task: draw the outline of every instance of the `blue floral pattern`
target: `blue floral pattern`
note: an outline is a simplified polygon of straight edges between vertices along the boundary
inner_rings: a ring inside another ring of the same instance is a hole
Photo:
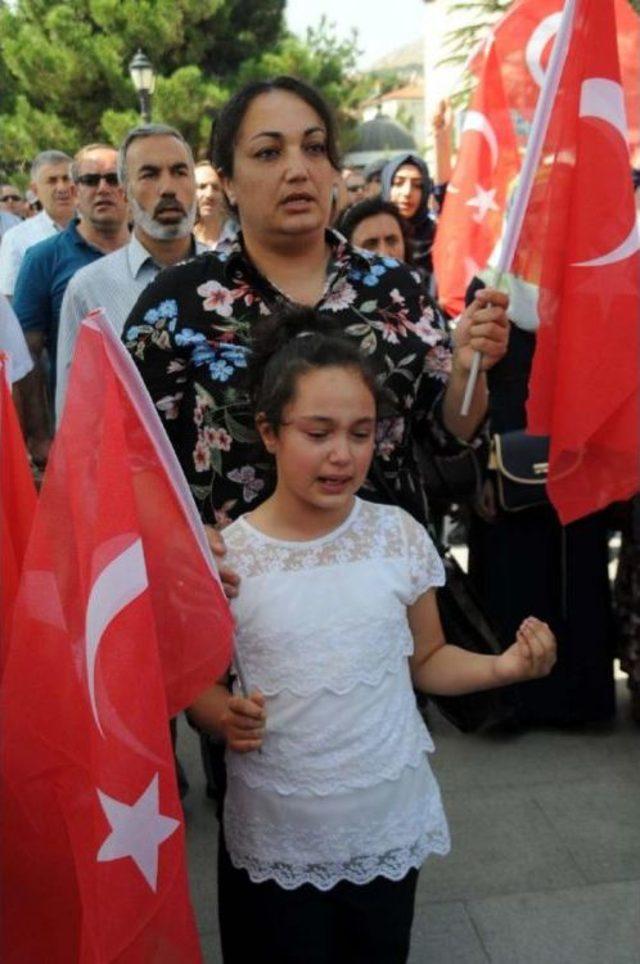
[[[237,516],[272,491],[273,471],[260,447],[242,377],[251,348],[251,326],[287,300],[248,262],[240,235],[191,261],[163,271],[143,293],[127,321],[123,336],[156,405],[206,521],[222,523]],[[460,444],[447,433],[442,424],[441,400],[451,363],[451,349],[443,318],[419,282],[406,267],[390,257],[381,258],[352,249],[338,234],[326,233],[331,252],[324,295],[316,307],[333,315],[376,366],[394,410],[380,423],[374,469],[363,496],[387,501],[392,497],[419,518],[424,518],[424,506],[413,454],[414,443],[426,432],[435,446],[445,452],[457,451]]]

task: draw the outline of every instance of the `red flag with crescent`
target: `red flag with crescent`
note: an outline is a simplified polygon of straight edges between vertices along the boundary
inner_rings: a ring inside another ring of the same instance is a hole
[[[560,22],[564,0],[517,0],[493,27],[492,34],[500,64],[505,95],[514,116],[514,122],[521,146],[526,146],[530,126]],[[614,7],[623,88],[625,93],[626,109],[629,126],[629,143],[632,150],[640,148],[640,19],[627,0],[615,0]],[[481,61],[477,57],[469,68],[476,72]]]
[[[537,345],[532,370],[528,408],[529,431],[551,435],[548,492],[563,522],[569,522],[618,500],[629,498],[640,489],[640,243],[631,178],[624,99],[618,61],[613,0],[577,0],[569,44],[539,169],[525,217],[513,269],[518,276],[539,281]]]
[[[452,316],[463,311],[466,290],[470,280],[483,269],[500,236],[509,189],[520,167],[516,141],[501,82],[500,68],[493,45],[489,44],[484,56],[483,68],[478,85],[464,119],[457,163],[447,190],[446,199],[439,221],[433,252],[439,301]]]
[[[8,637],[21,568],[29,537],[36,506],[36,492],[20,427],[13,403],[8,373],[8,356],[0,351],[0,525],[0,672],[1,678],[7,651]]]
[[[72,369],[65,411],[49,460],[16,603],[14,627],[0,698],[3,726],[1,765],[3,898],[0,934],[2,964],[27,961],[139,964],[144,961],[191,964],[202,959],[188,891],[183,822],[169,732],[169,717],[180,711],[225,671],[231,656],[231,619],[187,485],[138,373],[104,317],[91,317],[83,324]]]

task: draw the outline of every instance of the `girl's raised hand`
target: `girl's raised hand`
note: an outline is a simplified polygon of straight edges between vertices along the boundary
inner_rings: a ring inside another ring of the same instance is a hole
[[[228,747],[236,752],[245,753],[259,750],[264,738],[266,717],[264,696],[256,690],[247,697],[231,696],[221,721],[221,727]]]
[[[496,658],[495,669],[500,686],[533,679],[548,675],[556,662],[556,640],[548,625],[531,615],[523,621],[516,634],[516,641],[502,654]]]

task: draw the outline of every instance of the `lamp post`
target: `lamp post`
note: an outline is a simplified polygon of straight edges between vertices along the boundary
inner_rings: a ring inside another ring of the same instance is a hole
[[[144,123],[149,123],[151,119],[151,100],[155,87],[156,78],[153,64],[139,48],[129,65],[129,72],[135,89],[139,96],[141,117]]]

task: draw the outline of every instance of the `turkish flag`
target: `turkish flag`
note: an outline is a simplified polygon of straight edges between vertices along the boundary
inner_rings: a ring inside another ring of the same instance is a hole
[[[231,619],[186,482],[136,369],[105,319],[96,312],[81,328],[64,414],[49,460],[15,608],[14,628],[1,694],[3,737],[0,759],[3,801],[1,958],[4,964],[32,961],[134,964],[196,962],[202,959],[188,892],[183,823],[169,733],[169,717],[188,705],[228,667],[231,651]]]
[[[528,415],[530,432],[551,435],[548,492],[564,524],[619,500],[627,499],[640,489],[640,243],[630,175],[623,94],[618,63],[613,0],[577,0],[567,53],[538,174],[528,206],[513,269],[515,274],[540,283],[538,310],[540,322],[530,384]]]
[[[20,573],[36,507],[37,496],[20,427],[13,403],[8,373],[8,357],[0,351],[0,523],[2,527],[0,537],[0,679],[6,658],[8,638]]]
[[[564,0],[517,0],[491,30],[501,68],[505,94],[510,107],[514,113],[516,130],[522,147],[526,146],[530,126],[560,21]],[[633,151],[640,146],[640,19],[626,0],[615,0],[615,16],[620,60],[629,126],[629,143]],[[470,70],[478,70],[477,58],[470,66]],[[610,10],[609,3],[604,4]]]
[[[500,236],[509,189],[520,168],[516,139],[501,82],[500,68],[493,44],[489,44],[484,57],[484,66],[469,109],[465,115],[456,167],[447,189],[446,202],[439,220],[433,254],[439,301],[451,315],[459,314],[464,308],[465,293],[470,280],[485,267],[490,255]]]

